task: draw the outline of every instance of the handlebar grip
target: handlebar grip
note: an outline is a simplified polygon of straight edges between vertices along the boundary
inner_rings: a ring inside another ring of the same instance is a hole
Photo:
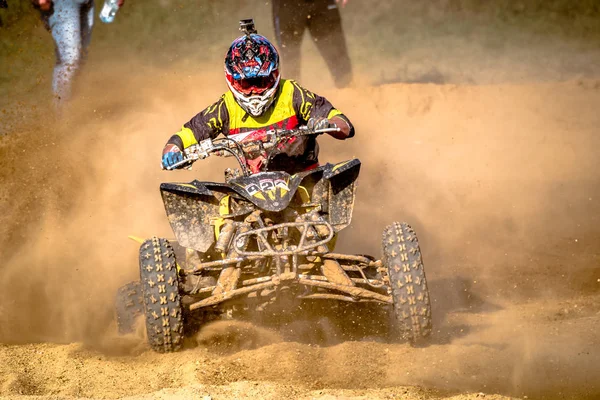
[[[312,131],[312,133],[317,134],[328,133],[337,132],[341,132],[341,129],[338,127],[334,127],[336,128],[326,128]]]

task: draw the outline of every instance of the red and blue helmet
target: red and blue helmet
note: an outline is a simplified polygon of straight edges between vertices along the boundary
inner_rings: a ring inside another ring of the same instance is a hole
[[[251,33],[240,37],[234,40],[227,53],[225,60],[225,67],[226,81],[236,100],[243,109],[255,117],[264,113],[273,102],[280,81],[279,68],[279,55],[274,46],[264,37],[255,33]]]

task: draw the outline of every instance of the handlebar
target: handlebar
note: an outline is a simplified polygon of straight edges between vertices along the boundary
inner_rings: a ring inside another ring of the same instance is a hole
[[[242,168],[244,175],[250,175],[247,165],[246,158],[246,153],[259,152],[272,152],[281,142],[287,138],[305,136],[317,135],[325,133],[340,132],[340,128],[329,128],[317,130],[313,130],[304,126],[294,129],[278,129],[267,131],[263,140],[253,140],[245,142],[241,141],[240,142],[228,137],[214,140],[210,139],[203,140],[197,144],[191,146],[184,150],[184,159],[165,169],[172,170],[189,166],[194,162],[200,159],[205,159],[211,154],[224,157],[235,157]]]

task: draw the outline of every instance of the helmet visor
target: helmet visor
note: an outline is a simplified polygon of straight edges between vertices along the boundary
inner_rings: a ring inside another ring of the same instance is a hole
[[[277,74],[273,73],[268,76],[264,77],[249,78],[236,80],[234,79],[231,83],[234,89],[246,95],[252,95],[250,94],[260,95],[266,91],[272,88],[276,83],[276,75]]]

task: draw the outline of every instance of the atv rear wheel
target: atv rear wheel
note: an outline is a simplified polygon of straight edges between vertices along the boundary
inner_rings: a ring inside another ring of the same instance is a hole
[[[409,341],[415,342],[430,335],[432,330],[431,307],[426,278],[417,236],[412,228],[406,223],[395,222],[385,228],[382,241],[383,255],[383,263],[386,267],[389,276],[393,299],[392,328],[393,335]]]
[[[152,349],[158,352],[174,352],[181,348],[183,341],[182,307],[178,287],[178,274],[176,260],[173,249],[167,240],[154,237],[145,241],[140,248],[140,278],[144,301],[144,310],[148,340]]]
[[[140,282],[131,282],[118,289],[115,304],[115,311],[118,330],[118,333],[122,335],[134,332],[135,328],[135,320],[144,313],[144,305]]]

